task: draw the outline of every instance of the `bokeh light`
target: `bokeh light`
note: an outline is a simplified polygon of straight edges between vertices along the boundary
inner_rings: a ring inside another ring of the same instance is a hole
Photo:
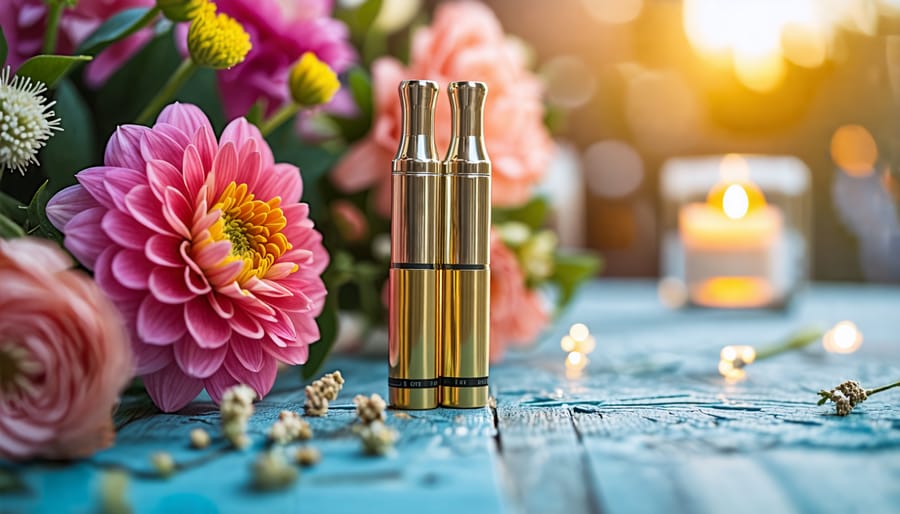
[[[598,196],[608,198],[618,198],[627,196],[636,190],[640,185],[644,176],[644,170],[642,158],[635,149],[623,141],[615,140],[607,140],[593,144],[585,151],[584,158],[587,184],[592,194]]]
[[[582,0],[582,4],[591,16],[598,21],[608,24],[624,24],[634,21],[640,14],[643,8],[643,0]]]
[[[741,219],[746,215],[749,207],[749,198],[744,188],[738,184],[732,184],[727,187],[723,196],[723,210],[727,217],[731,219]]]
[[[704,116],[695,91],[679,73],[674,71],[649,71],[636,67],[625,67],[630,71],[626,77],[627,82],[625,94],[625,115],[627,123],[634,133],[640,145],[658,155],[671,155],[689,148],[699,139],[699,135],[703,133],[701,122]]]
[[[420,10],[422,6],[422,0],[382,0],[381,8],[373,23],[374,27],[384,32],[391,33],[396,31],[408,25]]]
[[[863,341],[863,335],[856,325],[850,321],[842,321],[837,324],[823,336],[822,342],[825,350],[831,353],[835,353],[846,354],[855,352],[861,345]]]
[[[564,108],[572,109],[582,106],[590,100],[596,90],[597,80],[593,72],[580,58],[566,55],[554,58],[548,61],[541,69],[541,74],[544,78],[547,99],[551,103]]]
[[[869,176],[873,173],[878,156],[878,151],[876,143],[873,137],[867,129],[860,125],[850,124],[839,127],[832,136],[830,146],[830,151],[832,159],[837,166],[850,176],[859,177]]]
[[[744,345],[730,345],[722,348],[720,352],[720,361],[718,367],[719,372],[727,380],[732,382],[742,380],[746,375],[744,368],[755,361],[756,357],[756,351],[752,346]]]
[[[688,298],[688,291],[686,286],[681,279],[674,277],[666,277],[659,281],[657,293],[660,301],[665,307],[672,309],[678,309],[686,305]]]

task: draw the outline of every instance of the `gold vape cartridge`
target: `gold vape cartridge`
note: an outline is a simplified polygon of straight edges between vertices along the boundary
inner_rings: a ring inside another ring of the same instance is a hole
[[[391,263],[389,274],[389,399],[392,407],[406,409],[430,409],[438,406],[440,305],[440,278],[438,267],[440,257],[442,222],[441,167],[434,140],[434,114],[438,92],[438,85],[430,80],[403,81],[399,87],[402,109],[402,137],[392,168]]]
[[[441,402],[443,406],[462,408],[483,407],[488,401],[489,318],[490,310],[490,270],[489,266],[491,211],[491,165],[485,147],[483,135],[483,112],[487,89],[486,84],[479,82],[452,82],[448,88],[452,110],[452,140],[444,163],[444,254],[442,266],[443,309],[442,343]]]

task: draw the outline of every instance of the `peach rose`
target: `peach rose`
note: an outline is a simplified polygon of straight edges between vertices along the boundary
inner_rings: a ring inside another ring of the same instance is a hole
[[[490,287],[491,301],[490,324],[490,360],[495,363],[501,360],[508,345],[521,346],[531,343],[548,323],[549,318],[539,293],[526,287],[524,274],[514,252],[505,245],[499,235],[492,229],[491,238],[491,276]]]
[[[115,307],[85,274],[71,269],[72,260],[56,246],[43,239],[22,238],[0,242],[0,284],[4,285],[0,299],[0,452],[0,457],[17,460],[35,457],[62,459],[82,457],[109,446],[115,437],[111,415],[120,393],[132,376],[132,358],[127,336]]]
[[[416,32],[413,39],[411,61],[408,69],[392,57],[377,59],[372,68],[375,109],[373,125],[369,135],[351,148],[334,170],[333,181],[342,192],[355,192],[371,187],[376,187],[375,206],[377,211],[387,217],[390,212],[390,162],[399,144],[401,113],[397,88],[400,81],[407,79],[427,79],[437,81],[443,90],[438,101],[435,124],[436,142],[439,152],[445,152],[449,145],[451,126],[451,110],[446,94],[447,83],[457,80],[477,80],[487,83],[489,90],[485,111],[485,139],[493,165],[492,186],[492,201],[495,206],[513,206],[523,203],[530,197],[532,188],[543,176],[552,150],[552,143],[543,121],[543,108],[540,84],[536,76],[527,70],[521,46],[507,39],[499,22],[489,7],[473,2],[453,2],[438,6],[432,25]]]

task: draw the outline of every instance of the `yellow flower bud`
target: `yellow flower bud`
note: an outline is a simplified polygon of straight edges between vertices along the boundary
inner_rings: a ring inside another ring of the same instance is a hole
[[[335,72],[325,63],[319,60],[313,52],[305,52],[292,67],[289,78],[289,88],[294,102],[303,107],[311,107],[329,102],[340,88],[340,83]]]
[[[242,62],[252,47],[249,36],[239,22],[224,14],[216,14],[215,5],[208,3],[199,10],[191,23],[188,34],[188,47],[191,58],[196,64],[217,69],[223,69],[230,68]]]
[[[190,21],[197,17],[204,9],[208,5],[210,4],[209,0],[157,0],[156,4],[167,19],[177,22]]]

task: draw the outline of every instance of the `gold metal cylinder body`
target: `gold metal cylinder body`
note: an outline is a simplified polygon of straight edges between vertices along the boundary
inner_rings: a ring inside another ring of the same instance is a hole
[[[434,142],[434,113],[438,92],[437,84],[430,81],[403,81],[399,88],[403,113],[401,142],[392,165],[391,264],[389,275],[389,400],[392,407],[404,409],[430,409],[438,406],[440,324],[441,318],[441,279],[438,267],[441,257],[442,231],[442,192],[441,165]]]
[[[484,407],[488,401],[490,298],[490,285],[491,165],[485,148],[483,134],[483,112],[487,89],[485,84],[478,82],[454,82],[448,87],[453,115],[451,144],[444,162],[444,235],[442,272],[443,304],[441,382],[440,394],[442,406],[461,408]]]

